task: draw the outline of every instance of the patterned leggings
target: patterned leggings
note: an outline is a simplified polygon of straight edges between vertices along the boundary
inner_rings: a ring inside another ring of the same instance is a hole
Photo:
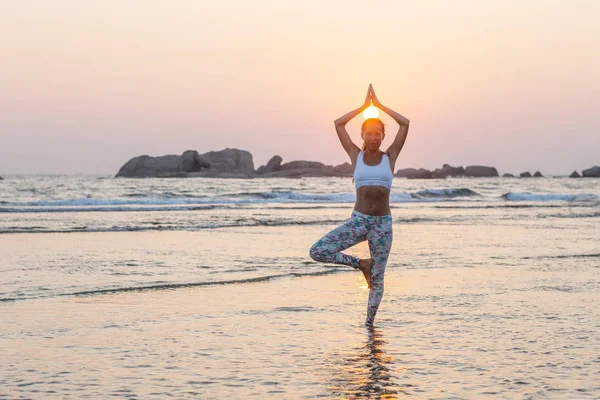
[[[354,210],[350,219],[340,226],[326,234],[313,245],[310,250],[310,256],[314,261],[346,265],[358,268],[360,259],[340,252],[346,249],[366,240],[368,241],[371,256],[373,260],[372,275],[372,282],[368,301],[366,325],[372,325],[384,292],[384,274],[393,239],[392,224],[392,215],[378,216],[370,216]]]

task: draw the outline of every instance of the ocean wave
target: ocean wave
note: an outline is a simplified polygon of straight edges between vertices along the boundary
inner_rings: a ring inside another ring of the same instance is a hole
[[[167,193],[160,197],[145,197],[140,193],[134,193],[123,195],[128,198],[85,198],[20,202],[1,202],[0,212],[68,212],[91,211],[169,211],[181,209],[186,210],[185,206],[219,205],[260,204],[328,203],[354,203],[357,195],[353,192],[333,194],[326,194],[304,193],[293,191],[270,191],[268,192],[245,192],[225,194],[213,196],[199,196],[183,194]],[[479,196],[479,194],[469,189],[459,188],[461,189],[432,189],[420,191],[415,193],[397,192],[392,192],[390,196],[390,203],[449,200],[459,197],[466,197]],[[181,208],[166,208],[178,206]]]
[[[551,193],[539,194],[527,193],[529,192],[517,193],[509,192],[502,195],[501,197],[507,200],[512,201],[584,201],[597,200],[598,196],[594,194],[555,194]]]
[[[70,297],[77,296],[88,296],[114,294],[129,292],[141,292],[157,290],[174,290],[184,288],[223,285],[241,284],[258,283],[287,277],[296,278],[328,275],[350,270],[343,268],[337,268],[333,267],[326,270],[302,273],[294,272],[250,278],[245,278],[230,280],[204,281],[179,283],[165,283],[141,286],[131,286],[116,288],[86,290],[68,293],[58,293],[53,296],[66,296]],[[54,297],[50,294],[45,296],[14,297],[0,298],[0,302],[6,302],[33,299],[45,297]]]
[[[194,198],[174,198],[152,197],[145,198],[138,197],[131,199],[112,199],[90,198],[68,199],[44,201],[16,202],[10,202],[8,205],[19,207],[57,207],[80,206],[116,206],[139,205],[184,205],[210,203],[210,199]]]
[[[461,188],[457,189],[431,189],[421,190],[415,194],[420,197],[431,198],[429,197],[438,198],[448,198],[465,197],[480,196],[480,194],[470,189],[466,188]]]
[[[188,225],[179,225],[172,223],[147,225],[125,226],[90,227],[86,226],[70,227],[62,229],[53,229],[41,226],[29,226],[0,228],[0,234],[55,233],[99,233],[122,232],[165,231],[200,231],[212,229],[251,227],[258,227],[262,226],[269,227],[304,226],[339,225],[349,218],[339,219],[299,220],[269,219],[262,219],[250,217],[238,219],[232,222]],[[404,218],[400,217],[393,219],[393,223],[406,224],[413,224],[425,222],[441,222],[441,219],[421,217]]]

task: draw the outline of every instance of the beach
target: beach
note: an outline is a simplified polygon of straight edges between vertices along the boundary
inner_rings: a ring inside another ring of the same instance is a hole
[[[241,181],[225,195],[209,193],[210,180],[117,180],[105,178],[55,178],[45,185],[71,187],[73,192],[46,193],[40,177],[24,183],[8,177],[0,215],[1,345],[0,398],[165,398],[284,398],[345,397],[456,399],[485,398],[598,398],[600,394],[600,259],[597,184],[560,178],[534,181],[452,180],[433,182],[395,181],[392,205],[394,241],[385,276],[385,293],[372,331],[364,326],[368,290],[361,273],[343,266],[318,264],[309,258],[308,249],[319,238],[351,214],[351,184],[347,180],[315,179],[257,182],[259,195],[251,195]],[[369,254],[366,242],[347,251],[362,258]],[[180,193],[193,185],[199,186],[196,198]],[[25,200],[22,194],[27,184],[37,191]],[[325,199],[321,187],[329,187],[335,198]],[[138,196],[123,195],[137,190]]]

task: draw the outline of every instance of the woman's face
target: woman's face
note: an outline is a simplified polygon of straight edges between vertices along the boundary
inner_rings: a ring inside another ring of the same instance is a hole
[[[366,149],[370,151],[376,151],[380,146],[384,137],[383,130],[381,124],[376,122],[372,122],[367,124],[361,134],[366,146]]]

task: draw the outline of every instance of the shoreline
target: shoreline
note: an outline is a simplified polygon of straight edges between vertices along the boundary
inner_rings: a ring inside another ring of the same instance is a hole
[[[78,388],[78,395],[104,396],[124,391],[140,398],[169,392],[176,397],[194,394],[219,397],[228,393],[241,397],[288,396],[292,397],[345,395],[406,394],[429,397],[518,396],[553,393],[587,398],[600,388],[591,375],[571,374],[568,380],[562,371],[595,361],[590,346],[578,346],[575,337],[584,333],[576,329],[565,329],[584,305],[600,301],[599,294],[538,291],[530,293],[521,291],[537,274],[506,268],[451,268],[423,270],[395,270],[386,272],[386,291],[373,332],[363,327],[367,290],[359,273],[301,278],[283,278],[260,283],[42,300],[0,305],[7,325],[4,330],[5,358],[1,393],[16,397],[44,388],[65,395]],[[599,317],[598,310],[588,309],[587,318]]]

